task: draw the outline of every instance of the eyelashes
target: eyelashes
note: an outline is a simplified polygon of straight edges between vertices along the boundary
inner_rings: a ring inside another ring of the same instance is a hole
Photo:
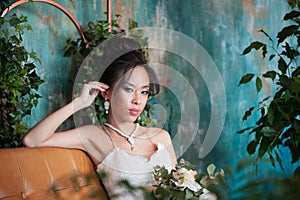
[[[127,87],[123,87],[123,89],[126,90],[124,91],[128,93],[132,93],[135,91],[131,88]],[[148,95],[149,94],[149,90],[142,90],[141,93],[143,95]]]
[[[131,93],[133,92],[133,89],[128,87],[125,87],[123,88],[126,92]]]
[[[143,91],[142,90],[141,94],[146,95],[150,94],[149,93],[149,91],[147,90]]]

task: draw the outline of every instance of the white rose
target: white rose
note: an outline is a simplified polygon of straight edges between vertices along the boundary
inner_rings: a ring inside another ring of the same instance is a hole
[[[173,171],[174,182],[176,186],[186,188],[186,187],[195,192],[200,190],[202,188],[199,183],[198,184],[195,180],[196,171],[190,170],[185,169],[187,168],[180,168],[178,171],[174,172]]]

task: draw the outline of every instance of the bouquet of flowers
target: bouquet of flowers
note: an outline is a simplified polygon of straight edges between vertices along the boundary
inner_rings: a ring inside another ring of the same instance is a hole
[[[222,169],[215,173],[216,166],[214,164],[210,164],[207,168],[207,174],[201,173],[197,173],[195,170],[195,166],[189,162],[183,159],[181,159],[174,169],[169,172],[164,166],[156,166],[154,169],[154,178],[156,182],[155,189],[153,190],[153,194],[156,199],[188,199],[192,200],[196,199],[205,200],[207,199],[212,200],[217,199],[217,195],[209,190],[211,188],[221,183],[224,184],[225,182],[225,175]]]

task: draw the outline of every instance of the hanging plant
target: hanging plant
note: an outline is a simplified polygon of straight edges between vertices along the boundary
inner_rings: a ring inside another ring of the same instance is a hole
[[[40,61],[34,52],[29,52],[22,44],[22,36],[25,31],[33,29],[27,23],[27,19],[24,15],[19,17],[15,14],[12,14],[7,21],[3,18],[0,18],[0,29],[1,33],[0,40],[0,74],[1,72],[0,81],[1,100],[0,103],[1,110],[0,127],[0,148],[11,147],[17,147],[22,146],[22,137],[29,129],[27,125],[23,120],[26,115],[30,115],[32,108],[38,104],[38,100],[40,96],[37,91],[39,86],[44,81],[35,72],[36,67],[35,63]]]
[[[254,41],[243,51],[242,55],[245,55],[254,50],[261,52],[263,58],[276,64],[274,66],[270,66],[270,70],[261,74],[249,73],[243,76],[240,80],[239,85],[248,83],[254,79],[257,93],[260,92],[263,86],[263,79],[270,80],[276,90],[273,95],[266,97],[255,106],[249,108],[245,113],[242,119],[244,122],[255,111],[259,112],[260,116],[254,125],[246,128],[237,132],[239,134],[247,132],[255,135],[254,139],[248,143],[247,150],[249,154],[257,153],[260,160],[265,154],[269,154],[270,162],[274,167],[276,162],[283,168],[280,153],[281,147],[286,147],[290,150],[292,163],[296,163],[300,157],[300,74],[299,59],[300,53],[299,49],[300,45],[300,2],[297,0],[292,1],[288,1],[292,10],[284,16],[283,21],[289,23],[277,33],[277,40],[272,39],[263,29],[259,31],[270,41],[266,43],[259,41]]]
[[[11,3],[10,4],[10,0],[2,0],[0,3],[0,13],[2,13],[2,11],[6,9]]]

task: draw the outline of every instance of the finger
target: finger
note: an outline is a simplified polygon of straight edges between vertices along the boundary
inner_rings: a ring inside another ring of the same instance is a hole
[[[87,84],[96,85],[101,85],[101,86],[109,88],[109,86],[108,85],[101,82],[96,81],[92,81]]]
[[[101,90],[99,91],[104,91],[110,88],[109,87],[109,86],[103,83],[97,82],[89,82],[88,85],[93,88],[96,89]]]
[[[100,91],[98,90],[94,90],[92,94],[92,96],[96,97],[96,95],[97,97]]]

